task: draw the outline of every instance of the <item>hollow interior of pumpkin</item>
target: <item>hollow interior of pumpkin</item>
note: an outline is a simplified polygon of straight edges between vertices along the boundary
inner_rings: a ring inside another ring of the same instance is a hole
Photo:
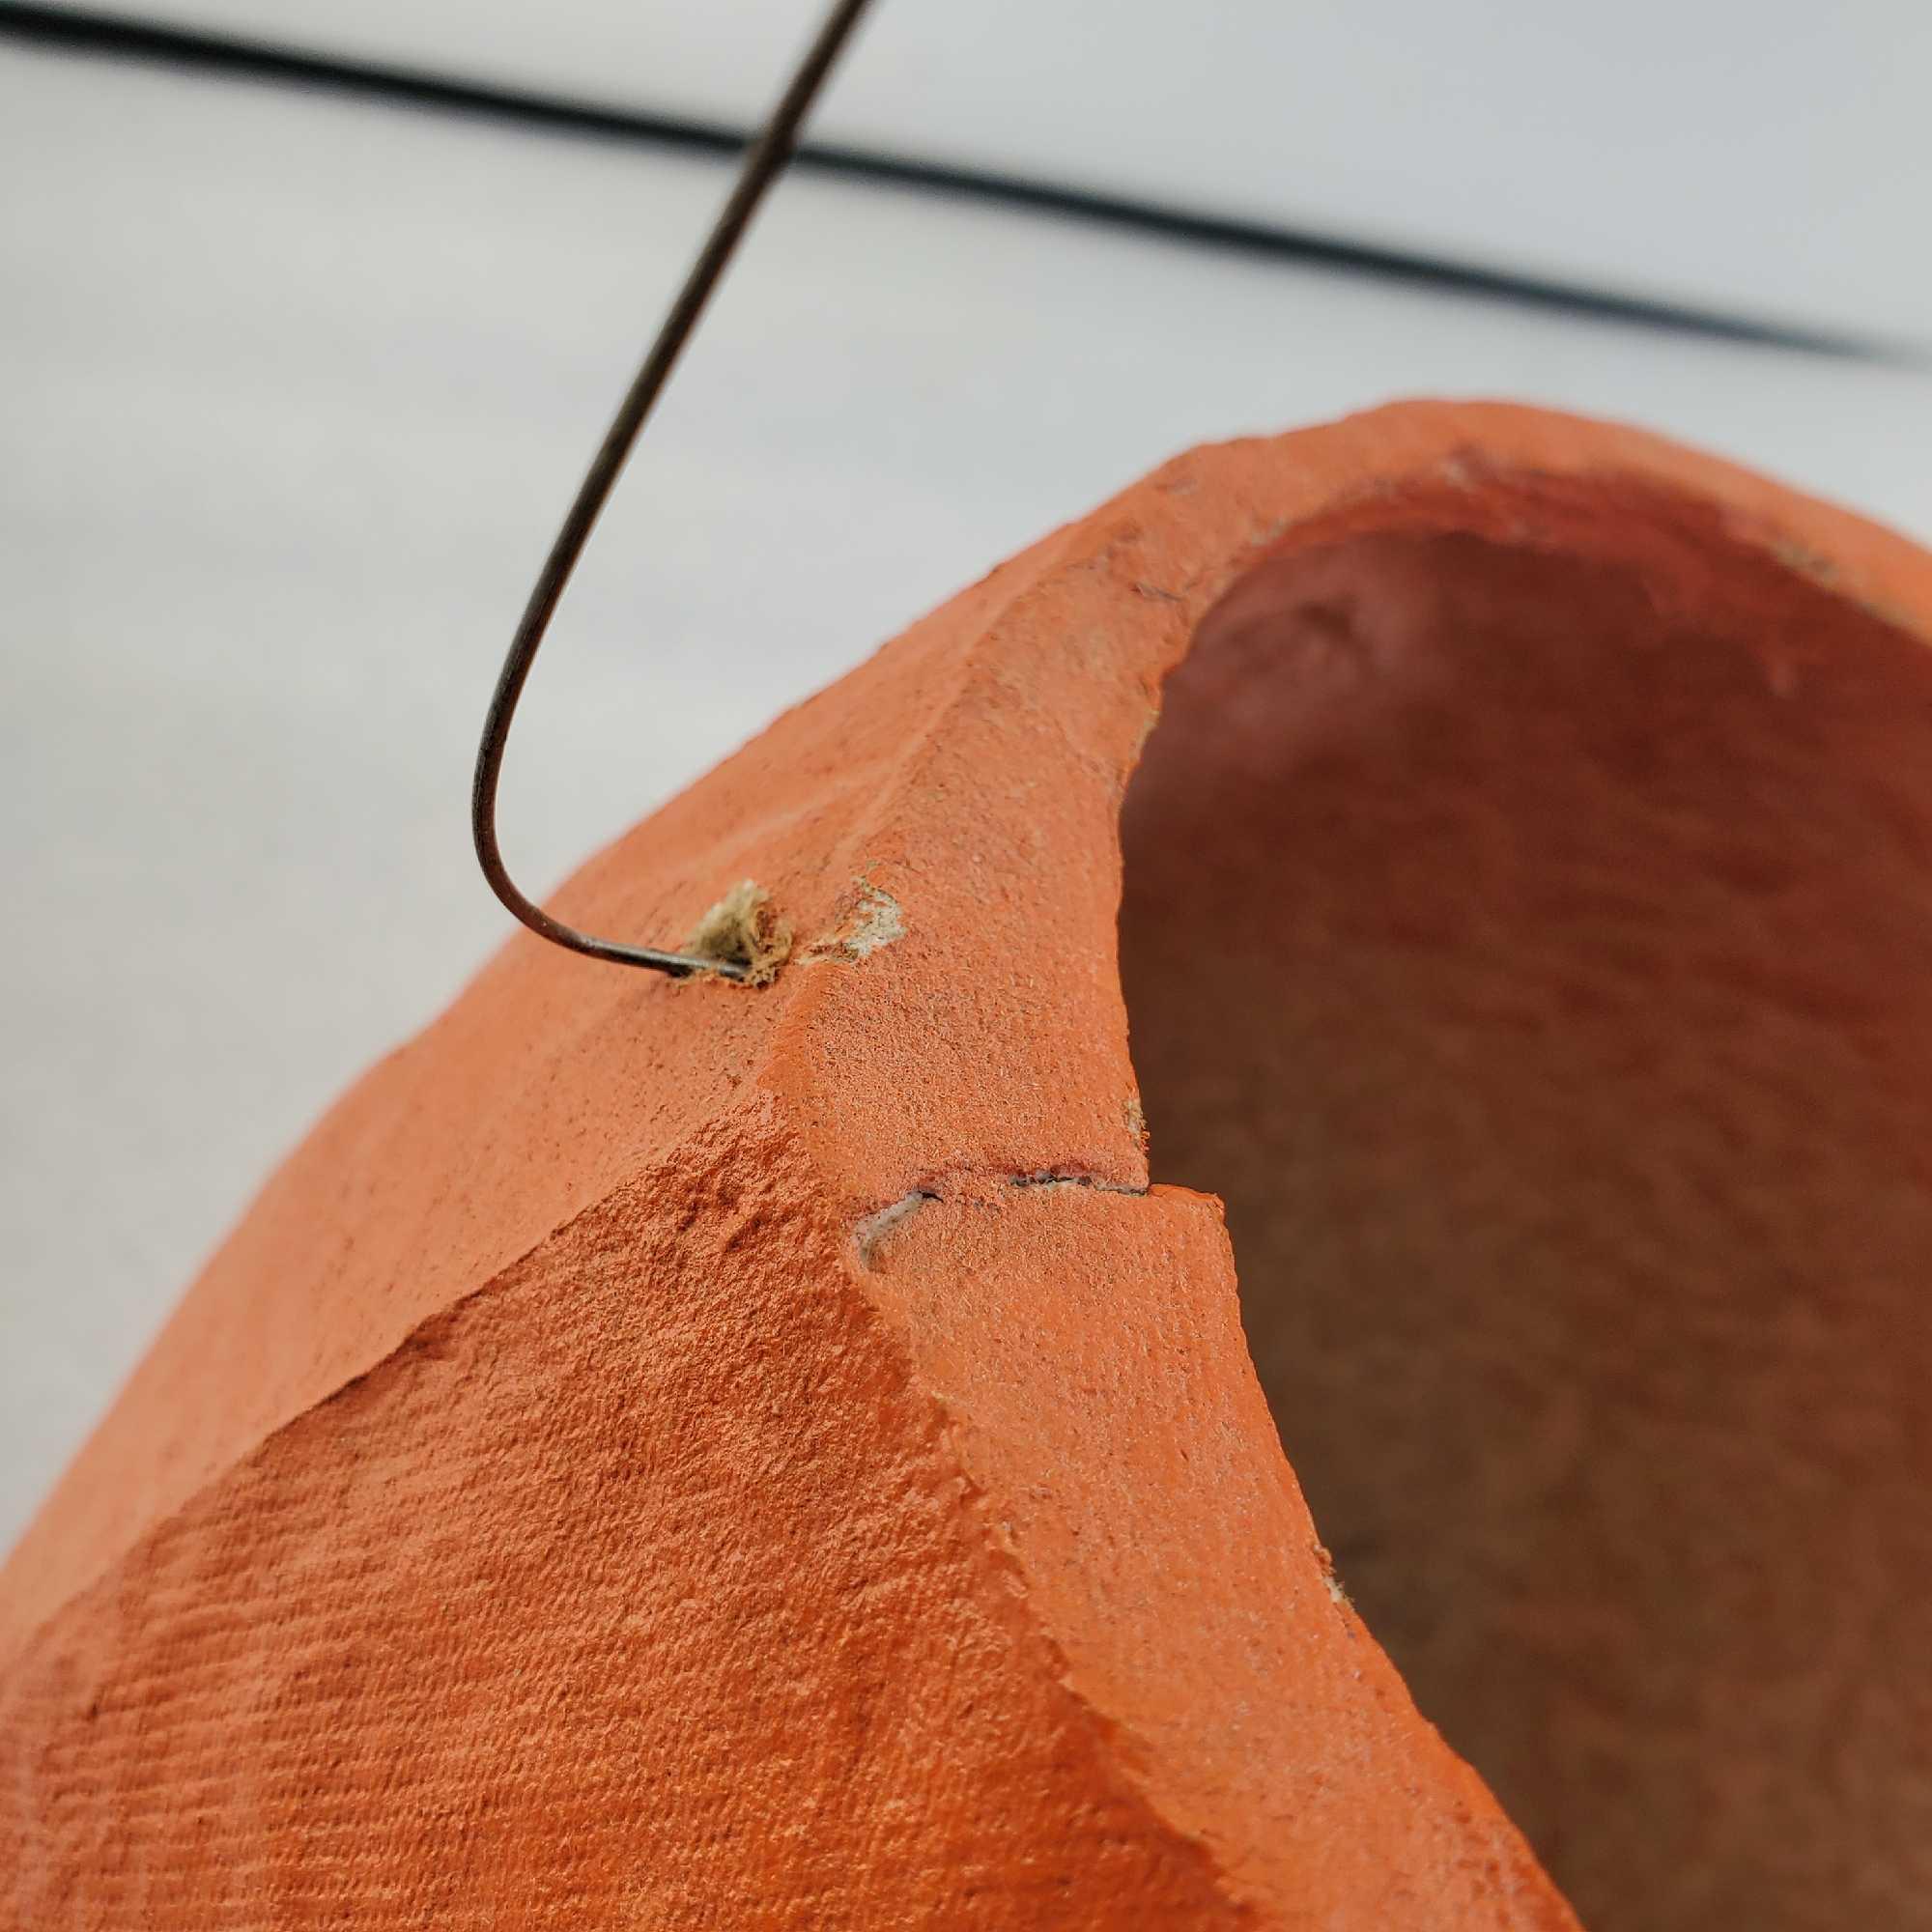
[[[1594,1932],[1932,1926],[1932,698],[1925,647],[1804,578],[1738,550],[1670,574],[1439,533],[1368,535],[1269,562],[1229,593],[1172,679],[1123,811],[1122,970],[1154,1175],[1225,1199],[1253,1359],[1342,1584],[1446,1739],[1483,1773]]]

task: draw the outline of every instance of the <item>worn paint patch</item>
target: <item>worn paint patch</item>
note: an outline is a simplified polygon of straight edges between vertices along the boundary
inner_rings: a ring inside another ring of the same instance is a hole
[[[814,944],[806,957],[812,960],[830,958],[860,960],[904,937],[906,930],[902,910],[895,896],[882,888],[861,881],[853,909],[839,929]]]
[[[906,929],[901,909],[895,898],[882,888],[867,885],[861,892],[858,915],[851,929],[842,939],[843,950],[853,958],[862,958],[903,937]]]

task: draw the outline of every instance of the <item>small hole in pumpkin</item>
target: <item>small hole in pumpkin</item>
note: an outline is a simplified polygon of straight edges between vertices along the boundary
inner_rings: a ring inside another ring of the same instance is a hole
[[[1487,1778],[1594,1932],[1835,1932],[1846,1925],[1932,1926],[1932,1535],[1927,1285],[1932,1235],[1932,758],[1911,642],[1812,584],[1709,538],[1679,561],[1598,562],[1440,532],[1368,535],[1270,562],[1222,601],[1175,674],[1123,810],[1122,972],[1154,1176],[1226,1200],[1252,1356],[1340,1580],[1433,1720]]]
[[[744,983],[756,986],[770,983],[789,955],[793,939],[788,925],[778,919],[772,909],[767,892],[749,879],[736,886],[707,911],[687,941],[684,952],[696,957],[744,969]]]

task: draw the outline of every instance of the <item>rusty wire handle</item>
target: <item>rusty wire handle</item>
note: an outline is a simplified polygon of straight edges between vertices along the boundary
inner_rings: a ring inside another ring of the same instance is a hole
[[[737,182],[607,432],[547,557],[505,658],[486,717],[470,792],[472,835],[481,868],[498,898],[525,925],[561,947],[602,960],[657,970],[680,977],[698,970],[743,980],[747,968],[735,963],[597,938],[553,917],[524,894],[509,876],[499,848],[496,824],[497,788],[507,738],[520,696],[560,598],[632,447],[768,187],[789,160],[800,125],[869,0],[837,0],[746,159]]]

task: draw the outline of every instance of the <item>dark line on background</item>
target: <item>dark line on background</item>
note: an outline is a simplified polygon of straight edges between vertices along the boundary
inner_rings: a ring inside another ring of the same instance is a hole
[[[1231,217],[1224,217],[971,167],[907,158],[835,143],[808,142],[797,153],[794,169],[823,177],[895,185],[1046,213],[1230,252],[1344,270],[1389,282],[1664,330],[1842,357],[1918,361],[1912,352],[1830,331],[1804,329],[1692,306],[1630,297]],[[197,70],[556,130],[723,157],[738,155],[750,144],[751,130],[696,118],[621,109],[399,67],[307,52],[209,32],[67,8],[7,0],[0,7],[0,38],[70,52]]]

